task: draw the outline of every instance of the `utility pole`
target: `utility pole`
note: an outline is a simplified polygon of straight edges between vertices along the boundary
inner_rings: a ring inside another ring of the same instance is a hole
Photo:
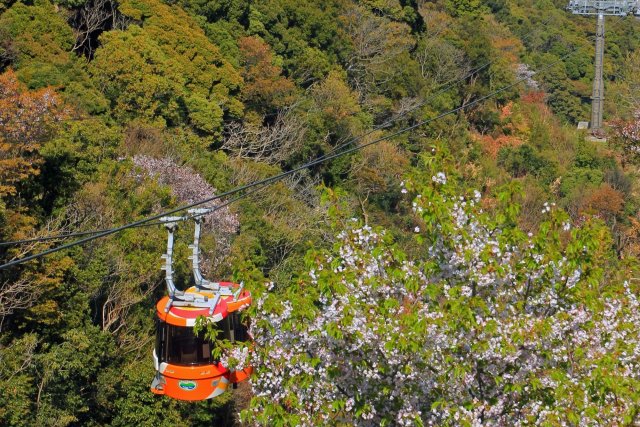
[[[595,74],[593,83],[592,102],[592,108],[590,128],[594,135],[600,134],[603,122],[604,86],[603,73],[604,53],[605,31],[605,15],[624,16],[639,11],[640,0],[571,0],[567,8],[568,10],[577,15],[597,15],[595,58]]]

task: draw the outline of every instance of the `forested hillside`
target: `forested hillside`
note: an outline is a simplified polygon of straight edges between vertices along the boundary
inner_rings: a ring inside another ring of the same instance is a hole
[[[592,142],[575,124],[589,118],[596,20],[567,14],[565,0],[431,0],[0,0],[0,243],[0,265],[83,238],[41,239],[62,234],[109,229],[189,204],[295,169],[322,156],[332,157],[256,190],[204,204],[220,207],[203,222],[203,270],[210,279],[243,281],[255,300],[245,315],[255,339],[248,352],[255,370],[251,382],[207,402],[187,403],[152,394],[155,302],[166,293],[160,257],[165,252],[166,230],[159,225],[132,228],[0,270],[0,426],[416,425],[629,425],[640,422],[640,307],[637,257],[640,253],[640,21],[632,17],[607,17],[605,118],[607,142]],[[186,222],[177,231],[174,280],[185,289],[192,280],[188,257],[192,226]],[[250,363],[234,352],[231,364]]]

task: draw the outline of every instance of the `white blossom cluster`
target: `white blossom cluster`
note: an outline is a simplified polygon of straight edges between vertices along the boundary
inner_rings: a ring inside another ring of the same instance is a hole
[[[159,184],[168,186],[174,195],[181,203],[188,204],[214,197],[217,191],[207,181],[190,167],[183,165],[179,165],[169,158],[159,159],[144,155],[135,155],[132,160],[135,166],[141,168],[148,177],[155,178]],[[208,226],[225,233],[235,233],[239,227],[238,216],[225,207],[205,217],[205,222]],[[221,200],[215,200],[200,206],[204,208],[216,207],[221,204]]]
[[[224,352],[220,358],[220,363],[226,368],[230,370],[242,370],[249,365],[249,348],[241,346],[234,346],[229,350]]]
[[[341,277],[339,285],[344,291],[338,296],[320,295],[318,303],[322,307],[306,325],[286,325],[296,320],[291,317],[294,310],[290,302],[281,301],[281,310],[275,312],[264,308],[264,298],[256,303],[261,317],[254,325],[261,323],[267,327],[254,327],[255,346],[269,350],[260,361],[260,373],[253,382],[255,395],[270,401],[286,401],[294,392],[295,400],[301,404],[300,425],[311,425],[341,421],[352,422],[350,414],[360,411],[359,424],[374,425],[379,421],[378,412],[398,411],[397,422],[401,425],[411,425],[420,414],[411,399],[399,395],[403,389],[395,384],[411,383],[417,380],[420,370],[407,370],[409,358],[407,354],[397,349],[395,344],[397,336],[406,326],[402,314],[405,309],[399,302],[407,298],[415,298],[415,293],[409,293],[403,283],[388,275],[391,269],[397,270],[399,278],[412,276],[417,283],[426,281],[416,267],[409,262],[397,263],[392,253],[383,251],[375,256],[365,256],[380,242],[381,236],[367,226],[342,232],[338,237],[342,243],[338,250],[339,257],[334,259],[330,257],[309,272],[310,283],[315,286],[327,273]],[[343,402],[344,408],[332,414],[326,411],[328,402]],[[368,395],[366,402],[357,395]],[[309,379],[313,384],[305,383],[304,379]]]
[[[189,204],[216,196],[216,190],[200,175],[190,167],[176,164],[173,160],[166,158],[159,159],[143,155],[135,155],[132,160],[135,166],[141,169],[146,177],[156,179],[159,184],[168,186],[175,197],[183,204]],[[236,232],[239,227],[239,222],[236,214],[230,211],[229,207],[225,207],[205,216],[203,227],[205,232],[211,232],[215,234],[217,245],[215,254],[205,254],[215,268],[222,264],[231,244],[230,235]],[[199,207],[208,208],[219,206],[223,201],[215,200]],[[206,274],[209,269],[208,263],[202,263],[203,270]]]
[[[356,226],[339,233],[336,250],[316,256],[298,300],[290,301],[277,294],[267,294],[257,302],[257,315],[252,326],[255,343],[252,418],[256,424],[272,425],[279,417],[294,425],[513,425],[622,425],[633,420],[638,409],[637,393],[640,388],[640,302],[627,282],[616,292],[605,292],[592,265],[585,262],[592,256],[576,230],[565,246],[546,229],[528,237],[514,228],[497,226],[479,207],[480,195],[477,191],[471,198],[436,195],[415,198],[414,211],[426,220],[435,218],[433,237],[427,243],[426,259],[410,260],[392,244],[384,232]],[[566,222],[557,221],[558,232],[570,233]],[[446,215],[435,208],[447,207]]]
[[[634,113],[633,119],[627,122],[621,123],[618,125],[616,130],[620,137],[626,142],[623,148],[635,154],[640,154],[640,109]]]
[[[442,172],[438,172],[437,174],[432,177],[432,181],[438,184],[446,184],[447,180],[446,179],[446,175]]]
[[[530,69],[530,68],[527,64],[519,63],[516,69],[516,75],[519,80],[524,80],[526,84],[530,89],[537,90],[540,88],[540,84],[533,77],[535,76],[536,72]]]

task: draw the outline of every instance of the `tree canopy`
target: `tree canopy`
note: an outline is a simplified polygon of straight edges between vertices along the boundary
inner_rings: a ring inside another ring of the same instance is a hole
[[[213,400],[191,404],[152,394],[155,303],[166,294],[160,259],[167,237],[159,225],[132,228],[0,271],[0,425],[115,426],[144,425],[632,425],[638,423],[638,256],[640,252],[639,146],[640,26],[634,18],[607,19],[605,71],[605,143],[574,128],[589,116],[595,20],[566,13],[563,2],[516,0],[294,0],[49,0],[0,2],[0,265],[70,242],[59,235],[119,226],[283,173],[325,155],[333,158],[239,197],[218,199],[211,206],[231,203],[205,219],[201,241],[203,270],[208,279],[243,282],[255,300],[241,321],[252,326],[253,343],[231,346],[209,325],[216,358],[233,370],[252,364],[256,371],[249,381]],[[189,260],[193,224],[185,221],[176,232],[174,280],[182,290],[194,283]]]

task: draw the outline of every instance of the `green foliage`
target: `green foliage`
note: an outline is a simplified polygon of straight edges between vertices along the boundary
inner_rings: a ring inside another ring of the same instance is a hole
[[[599,169],[611,165],[611,159],[604,159],[599,152],[597,143],[586,142],[577,143],[574,161],[575,168],[582,168]]]
[[[180,112],[177,94],[181,92],[184,81],[171,65],[166,56],[152,38],[140,27],[132,26],[126,31],[109,32],[103,35],[101,39],[103,46],[97,50],[94,60],[91,64],[92,75],[101,84],[103,93],[111,102],[111,108],[117,117],[123,119],[135,116],[146,118],[150,120],[158,119],[178,121]]]
[[[456,15],[463,15],[467,14],[474,15],[478,15],[487,11],[484,9],[483,4],[480,0],[446,0],[446,4],[449,11],[451,13],[455,16]]]
[[[28,6],[22,3],[18,2],[3,14],[0,20],[0,27],[6,29],[7,35],[13,39],[13,47],[18,52],[17,65],[31,58],[38,58],[42,65],[55,68],[69,61],[68,51],[73,47],[74,40],[72,31],[61,16],[55,13],[53,5],[46,2],[36,6]]]
[[[201,25],[207,37],[211,40],[213,44],[219,47],[221,53],[228,62],[236,68],[240,66],[239,62],[240,54],[236,34],[243,32],[241,27],[233,22],[221,21],[211,23],[206,22]]]
[[[106,33],[101,37],[102,47],[96,51],[95,58],[91,65],[92,74],[111,103],[111,107],[120,120],[129,120],[137,116],[162,125],[190,124],[196,130],[208,135],[219,135],[222,128],[222,117],[238,117],[242,111],[242,103],[235,97],[241,85],[241,78],[191,18],[180,10],[151,0],[124,2],[120,7],[122,13],[142,22],[141,26],[132,25],[125,31],[115,31]]]
[[[285,171],[367,133],[358,143],[366,143],[478,99],[515,81],[514,71],[521,62],[536,70],[560,60],[558,64],[533,76],[545,93],[514,86],[494,99],[299,174],[232,205],[241,229],[222,243],[216,231],[205,230],[202,245],[212,279],[245,279],[257,299],[267,294],[261,314],[254,308],[251,318],[284,315],[286,302],[292,302],[295,320],[284,325],[288,334],[305,328],[318,313],[321,298],[341,294],[352,273],[336,271],[335,233],[353,228],[353,217],[388,230],[383,240],[364,257],[394,259],[388,276],[397,282],[406,271],[397,267],[408,258],[422,261],[423,273],[440,268],[427,254],[428,244],[452,232],[451,216],[460,195],[471,201],[470,188],[483,189],[482,227],[502,230],[500,244],[522,244],[531,230],[535,248],[556,261],[563,250],[587,277],[578,291],[562,295],[572,304],[583,303],[598,308],[604,294],[622,292],[610,277],[632,267],[619,268],[608,249],[618,244],[618,256],[634,253],[639,227],[633,228],[638,206],[633,178],[607,149],[582,142],[562,121],[584,120],[589,111],[592,45],[584,36],[593,31],[592,21],[565,16],[561,2],[513,0],[437,0],[329,0],[123,0],[95,43],[95,56],[82,57],[74,49],[76,35],[70,24],[86,2],[82,0],[20,2],[0,0],[0,71],[9,68],[31,89],[54,87],[63,114],[24,156],[32,171],[17,184],[14,196],[0,198],[0,241],[112,227],[177,206],[174,190],[132,166],[132,155],[165,158],[194,169],[219,192]],[[164,293],[159,259],[166,238],[160,226],[132,229],[0,274],[0,425],[230,425],[249,397],[240,393],[193,405],[150,394],[153,306]],[[462,297],[462,283],[451,287],[447,295],[436,280],[418,302],[432,301],[443,321],[417,322],[411,307],[391,320],[384,317],[407,300],[382,299],[371,302],[382,332],[397,318],[403,321],[387,348],[414,355],[431,332],[447,324],[464,334],[478,327],[472,314],[486,310],[486,300]],[[568,382],[564,361],[548,372],[563,385],[550,391],[528,377],[507,386],[503,376],[490,383],[523,396],[525,383],[550,402],[559,397],[573,403],[566,419],[579,425],[580,407],[607,400],[607,391],[625,395],[634,385],[609,372],[617,352],[594,368],[589,398]],[[631,118],[638,77],[638,28],[631,20],[608,26],[607,75],[616,82],[607,115]],[[294,105],[290,112],[305,129],[295,147],[278,162],[262,163],[237,151],[219,149],[234,129],[259,129],[267,144],[277,144],[277,114]],[[292,411],[303,397],[293,392],[282,406],[269,403],[257,417],[267,425],[304,424]],[[489,344],[470,340],[472,348],[457,347],[448,356],[442,376],[451,385],[476,368],[452,360]],[[187,241],[192,230],[182,226],[176,246],[176,280],[185,285],[190,281]],[[570,235],[560,228],[564,213],[549,219],[539,213],[553,199],[587,227]],[[334,343],[349,337],[342,328],[367,301],[350,299],[344,322],[331,322],[325,331]],[[315,368],[287,383],[315,391],[320,358],[302,354],[295,357]],[[0,107],[0,125],[13,144],[38,126],[6,126],[12,105]],[[7,249],[0,246],[0,262],[52,247],[58,241]],[[431,202],[417,218],[401,184],[409,175],[414,176],[408,190]],[[333,256],[316,287],[308,285],[304,271],[328,255]],[[475,272],[503,274],[505,268],[487,251]],[[443,386],[422,409],[422,414],[452,404]],[[591,226],[589,216],[595,214],[614,229],[614,242],[599,225]],[[332,399],[327,412],[345,414],[348,399]],[[545,319],[530,335],[545,338],[554,321]],[[524,192],[496,190],[516,177]],[[373,404],[355,398],[358,417],[368,413]],[[530,259],[517,269],[516,281],[528,274],[535,262]],[[524,333],[503,350],[510,355],[525,340]],[[10,292],[15,285],[26,286],[25,302]],[[368,278],[365,284],[381,290],[388,281]],[[443,190],[436,181],[443,170],[450,184]],[[455,404],[470,410],[476,403],[471,397]],[[386,402],[393,400],[387,385],[380,388]],[[407,289],[412,293],[420,283],[408,280]],[[378,424],[393,425],[397,420],[384,417]],[[369,130],[391,119],[395,121],[374,132]],[[495,334],[495,325],[488,325],[481,333]],[[401,396],[416,396],[416,389],[407,389]],[[0,161],[12,159],[0,149]],[[274,281],[271,294],[263,284]],[[330,370],[334,383],[340,371]]]
[[[312,210],[300,200],[296,199],[295,193],[283,184],[275,184],[276,192],[265,193],[258,199],[243,202],[240,218],[241,229],[239,237],[234,241],[230,251],[230,259],[235,270],[255,268],[263,274],[272,277],[286,278],[285,282],[291,281],[291,275],[302,266],[302,257],[308,244],[321,244],[321,235],[323,227],[316,221],[321,221],[321,217],[318,212]]]
[[[198,15],[206,18],[208,22],[227,22],[234,23],[246,22],[250,7],[250,3],[242,0],[222,0],[218,1],[204,0],[183,0],[178,3],[186,9],[192,10]]]
[[[622,360],[611,356],[610,347],[627,352],[628,339],[609,340],[609,334],[594,339],[590,333],[613,329],[631,332],[635,343],[639,338],[628,318],[638,305],[637,292],[628,285],[626,272],[612,280],[605,274],[606,266],[615,265],[610,235],[597,220],[569,231],[566,214],[545,204],[545,219],[532,234],[517,228],[519,207],[515,201],[516,187],[495,191],[496,206],[488,212],[479,206],[480,194],[457,194],[467,188],[458,175],[437,156],[426,156],[407,189],[415,191],[414,210],[420,218],[417,240],[424,251],[410,259],[385,231],[351,221],[350,227],[338,222],[340,233],[332,250],[310,251],[307,257],[308,273],[301,275],[295,287],[264,294],[252,312],[255,319],[257,374],[253,384],[258,393],[245,417],[258,425],[321,424],[328,417],[344,420],[344,424],[367,425],[371,419],[380,424],[439,424],[466,425],[489,416],[494,423],[511,422],[519,416],[556,420],[575,419],[571,412],[575,407],[586,408],[580,419],[606,420],[621,419],[634,411],[638,377],[628,379]],[[588,388],[596,381],[598,398],[584,402],[580,389]],[[517,359],[526,345],[537,360],[522,364]],[[599,396],[610,392],[619,397],[615,406],[605,403]],[[564,354],[577,358],[569,370],[564,364]],[[578,321],[569,311],[574,310],[592,320]],[[541,404],[549,404],[549,412],[536,412]],[[486,400],[473,399],[485,392],[493,397]],[[568,331],[570,324],[584,332]]]
[[[314,77],[318,79],[320,70],[326,70],[328,63],[335,63],[345,43],[338,25],[338,18],[345,4],[339,0],[331,0],[320,3],[307,0],[302,1],[288,0],[284,1],[266,0],[252,4],[249,11],[247,30],[250,35],[258,35],[268,42],[277,54],[284,58],[284,67],[287,73],[298,81],[305,82]],[[310,58],[312,53],[318,54],[316,58]],[[307,59],[298,63],[298,57]]]
[[[502,148],[498,154],[498,164],[503,167],[514,177],[521,177],[527,174],[532,174],[543,183],[548,185],[556,178],[557,174],[556,166],[551,162],[539,154],[530,146],[525,144],[515,148]]]
[[[73,58],[69,53],[74,41],[72,31],[62,18],[54,12],[53,5],[47,3],[37,6],[28,6],[21,3],[16,3],[0,17],[0,28],[4,29],[0,36],[7,37],[9,41],[0,41],[9,45],[15,57],[15,63],[23,80],[27,83],[30,88],[39,88],[47,86],[64,84],[67,80],[66,74],[74,67]]]
[[[581,168],[577,167],[570,170],[564,178],[560,188],[561,194],[566,196],[576,190],[580,191],[588,187],[596,187],[603,182],[603,173],[599,170],[588,168]]]
[[[318,112],[318,119],[322,120],[321,125],[321,129],[329,132],[332,141],[337,141],[344,140],[357,134],[362,130],[363,124],[367,118],[358,103],[357,94],[349,87],[343,74],[337,71],[333,71],[319,84],[313,88],[312,95],[314,101]]]
[[[45,194],[42,204],[45,210],[49,213],[55,207],[61,207],[67,204],[74,193],[84,184],[93,178],[98,169],[98,165],[106,160],[114,157],[116,147],[121,143],[121,129],[107,125],[99,120],[69,122],[57,136],[42,147],[41,151],[44,161],[42,168],[43,172],[40,176],[41,185]]]
[[[599,152],[597,144],[583,141],[577,145],[574,159],[572,167],[567,173],[562,182],[560,188],[561,194],[567,196],[572,194],[576,197],[583,194],[586,189],[598,187],[603,182],[606,171],[611,168],[615,168],[615,162],[610,158],[605,158]]]
[[[91,400],[86,400],[85,396],[95,394],[97,390],[97,377],[105,363],[114,356],[111,337],[95,327],[89,326],[80,330],[70,330],[63,335],[63,342],[59,345],[52,346],[46,353],[42,354],[41,363],[43,387],[41,395],[40,407],[35,417],[36,424],[47,425],[52,420],[62,420],[63,425],[71,422],[98,421],[101,414],[92,412]],[[78,384],[86,385],[78,389]]]
[[[115,416],[112,421],[111,425],[124,427],[133,425],[148,426],[163,426],[170,427],[184,422],[178,408],[177,402],[158,398],[149,391],[149,380],[154,374],[153,367],[144,361],[136,361],[127,366],[120,373],[112,372],[115,378],[109,378],[109,381],[115,382],[113,394],[115,398],[113,404]]]
[[[75,42],[73,32],[61,14],[57,12],[53,5],[46,1],[30,6],[18,2],[0,16],[0,44],[10,51],[10,56],[21,80],[25,82],[29,88],[40,88],[48,86],[55,86],[61,89],[63,97],[71,106],[90,113],[105,113],[108,103],[95,88],[86,71],[86,64],[71,52]],[[0,58],[3,50],[0,46]]]
[[[224,112],[219,103],[213,100],[209,100],[204,97],[197,94],[193,94],[184,100],[184,104],[188,112],[188,117],[191,124],[198,130],[206,133],[213,134],[219,133],[224,113]]]
[[[0,357],[2,361],[0,365],[0,405],[0,419],[6,426],[17,426],[24,425],[22,421],[28,419],[32,416],[33,404],[31,397],[35,391],[33,380],[34,373],[30,366],[33,362],[34,352],[38,344],[38,337],[34,334],[28,334],[9,343],[4,342],[0,352]]]

